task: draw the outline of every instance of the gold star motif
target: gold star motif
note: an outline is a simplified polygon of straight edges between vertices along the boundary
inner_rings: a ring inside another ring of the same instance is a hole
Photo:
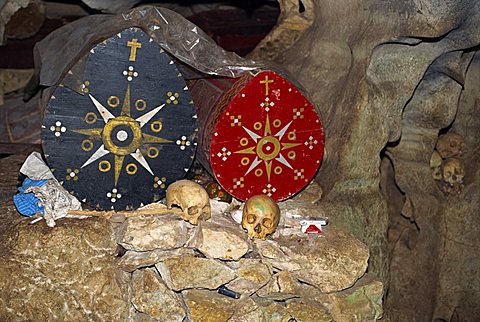
[[[233,153],[242,154],[255,155],[254,160],[250,163],[250,167],[245,172],[244,176],[246,176],[261,164],[264,164],[267,175],[268,182],[270,182],[273,162],[278,162],[293,170],[293,168],[284,156],[283,157],[282,151],[293,148],[301,144],[296,142],[282,142],[284,135],[292,123],[292,120],[275,134],[272,135],[269,115],[267,114],[263,127],[264,129],[263,136],[243,126],[242,126],[245,131],[251,138],[254,141],[255,145],[236,151]]]
[[[111,153],[114,155],[114,176],[115,186],[117,186],[121,173],[126,155],[130,155],[134,159],[153,176],[155,176],[143,154],[142,151],[147,151],[144,144],[165,143],[171,143],[172,141],[152,135],[143,133],[141,128],[146,124],[166,105],[164,104],[158,106],[150,111],[135,119],[131,118],[130,88],[128,84],[126,91],[120,116],[114,117],[93,95],[89,94],[89,96],[105,124],[103,128],[81,129],[72,130],[75,132],[87,136],[93,140],[102,140],[103,144],[99,147],[81,167],[81,169],[96,161],[102,157]],[[117,140],[121,141],[130,140],[130,145],[120,147],[116,145],[111,138],[112,132],[118,125],[129,129],[130,134],[123,130],[118,131],[116,136]]]

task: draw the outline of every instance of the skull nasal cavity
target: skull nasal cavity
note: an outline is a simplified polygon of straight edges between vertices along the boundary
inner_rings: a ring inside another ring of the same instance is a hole
[[[257,224],[254,229],[254,230],[256,233],[260,233],[262,230],[262,228],[260,224]]]

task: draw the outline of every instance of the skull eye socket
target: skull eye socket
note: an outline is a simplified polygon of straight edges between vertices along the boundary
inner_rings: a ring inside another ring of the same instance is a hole
[[[271,228],[273,224],[271,220],[272,219],[266,218],[264,218],[262,222],[262,225],[267,228]]]
[[[248,214],[247,217],[247,223],[252,224],[256,221],[256,216],[252,214]]]
[[[195,216],[200,210],[197,206],[192,206],[187,209],[187,213],[191,216]]]

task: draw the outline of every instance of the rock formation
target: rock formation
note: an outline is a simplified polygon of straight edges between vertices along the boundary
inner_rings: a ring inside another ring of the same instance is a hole
[[[370,252],[366,246],[348,233],[327,226],[323,235],[286,234],[270,237],[265,240],[248,240],[246,231],[228,215],[215,211],[210,220],[194,226],[182,220],[178,214],[167,214],[124,219],[114,218],[60,219],[54,228],[47,227],[44,221],[29,225],[30,219],[20,217],[10,203],[1,202],[0,223],[0,321],[19,320],[39,321],[56,320],[167,321],[287,321],[293,318],[298,321],[372,321],[382,317],[383,284],[366,271]],[[221,294],[218,287],[225,287],[233,293],[231,297]],[[229,247],[216,247],[215,235]]]
[[[465,320],[480,314],[478,307],[480,276],[473,272],[478,265],[478,203],[480,191],[477,187],[479,160],[475,147],[478,143],[479,74],[480,4],[477,0],[439,1],[393,1],[364,0],[346,1],[280,0],[282,12],[278,25],[250,56],[256,58],[272,58],[296,75],[312,97],[321,114],[326,136],[326,155],[317,178],[324,192],[318,209],[329,216],[333,225],[346,228],[367,244],[371,252],[370,270],[378,274],[389,288],[387,299],[387,312],[391,319],[400,321]],[[461,157],[466,166],[464,179],[451,179],[445,183],[433,180],[429,164],[438,136],[454,131],[465,139],[466,151]],[[290,31],[298,38],[292,41]],[[295,25],[291,21],[304,22]]]

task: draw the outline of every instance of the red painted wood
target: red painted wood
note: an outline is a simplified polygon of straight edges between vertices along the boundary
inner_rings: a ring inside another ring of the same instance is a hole
[[[218,101],[215,108],[210,107],[210,112],[217,115],[210,119],[202,129],[203,133],[202,149],[209,152],[211,170],[222,187],[236,198],[245,200],[254,195],[265,194],[278,201],[291,197],[307,185],[314,177],[322,159],[324,147],[324,133],[319,117],[311,103],[288,81],[272,71],[262,71],[252,78],[246,79],[247,83],[243,85],[232,95],[232,89],[224,96],[232,96],[231,102],[224,107]],[[202,119],[199,124],[205,124]]]

